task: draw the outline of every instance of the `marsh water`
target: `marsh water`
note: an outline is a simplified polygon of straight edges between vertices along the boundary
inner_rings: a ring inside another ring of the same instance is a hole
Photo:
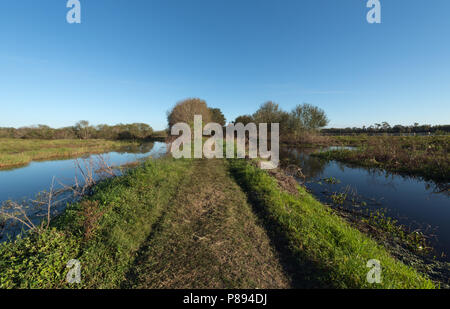
[[[32,162],[26,166],[9,170],[0,170],[0,202],[8,200],[20,200],[33,197],[39,192],[49,190],[54,176],[56,183],[62,183],[65,185],[72,185],[76,176],[79,174],[75,164],[75,159],[56,160],[39,162]],[[153,143],[146,143],[139,146],[126,146],[117,151],[109,152],[102,154],[103,159],[111,166],[116,166],[130,163],[149,156],[157,158],[166,151],[166,144],[158,142]],[[96,157],[98,155],[86,155],[79,158],[82,159],[88,159]]]
[[[0,170],[0,204],[5,207],[7,201],[13,201],[25,206],[27,215],[36,223],[40,220],[39,216],[46,211],[45,205],[36,207],[36,202],[29,202],[32,200],[38,200],[46,195],[41,193],[47,191],[48,193],[53,184],[54,192],[62,191],[52,199],[53,201],[52,210],[54,214],[59,213],[63,211],[68,201],[73,200],[73,195],[70,190],[60,190],[73,186],[77,183],[83,185],[83,178],[81,171],[86,172],[91,164],[93,169],[104,167],[104,163],[114,168],[128,163],[132,163],[148,157],[157,158],[166,153],[166,143],[156,142],[123,147],[118,150],[100,154],[89,154],[76,158],[69,159],[34,162],[22,167],[6,170]],[[2,225],[0,221],[0,242],[8,239],[21,232],[21,226],[16,224]],[[93,171],[93,178],[97,178],[102,174],[97,172]],[[114,174],[121,174],[120,170],[115,169]],[[3,208],[7,211],[13,212],[8,208]]]
[[[310,148],[283,148],[280,154],[281,158],[301,168],[306,180],[300,179],[316,198],[325,203],[333,204],[332,195],[342,193],[348,195],[343,207],[362,212],[371,212],[382,211],[386,216],[397,220],[412,231],[420,231],[429,237],[430,242],[439,254],[445,253],[443,259],[450,261],[450,198],[447,184],[438,184],[422,180],[418,178],[389,173],[385,171],[358,167],[333,161],[328,162],[310,155],[320,149]]]
[[[384,210],[387,216],[397,219],[412,230],[418,229],[431,237],[431,242],[438,252],[446,253],[444,259],[450,260],[450,200],[448,188],[416,178],[342,164],[334,161],[328,162],[310,155],[319,149],[290,147],[281,149],[281,159],[301,168],[306,178],[305,185],[317,199],[325,203],[331,204],[331,194],[345,193],[347,197],[345,207],[361,210]],[[0,202],[33,198],[37,193],[49,189],[53,178],[66,185],[72,185],[77,172],[74,159],[33,162],[24,167],[8,170],[0,170]],[[109,152],[102,156],[109,164],[115,166],[133,162],[150,156],[157,158],[166,152],[166,143],[154,142],[135,147],[127,147],[119,151]],[[81,158],[88,159],[96,155],[88,155]]]

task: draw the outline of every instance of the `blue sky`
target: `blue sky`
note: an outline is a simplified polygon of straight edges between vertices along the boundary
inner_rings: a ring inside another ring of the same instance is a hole
[[[0,0],[0,126],[18,126],[45,124],[55,127],[71,125],[84,118],[94,124],[145,122],[157,129],[166,128],[166,112],[179,100],[189,97],[202,97],[211,106],[220,108],[229,121],[239,115],[253,113],[264,101],[273,100],[286,110],[305,101],[323,108],[331,120],[330,125],[339,127],[368,125],[384,121],[394,124],[411,124],[415,122],[431,124],[449,124],[450,105],[450,0],[380,0],[382,7],[382,24],[367,24],[366,0],[269,0],[80,0],[82,7],[82,24],[66,23],[66,0]]]

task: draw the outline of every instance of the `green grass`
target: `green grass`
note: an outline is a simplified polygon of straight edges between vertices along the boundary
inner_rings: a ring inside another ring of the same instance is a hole
[[[152,229],[153,224],[168,205],[170,199],[176,192],[178,187],[190,170],[192,164],[185,160],[163,160],[149,161],[141,167],[136,168],[126,175],[105,181],[97,186],[93,195],[82,202],[69,206],[63,215],[52,223],[53,230],[33,233],[12,243],[0,243],[0,288],[61,288],[70,287],[65,283],[66,263],[71,259],[78,259],[82,266],[82,285],[74,287],[91,288],[109,288],[118,287],[123,280],[137,251]],[[91,204],[96,206],[93,212],[88,209]]]
[[[237,180],[245,190],[277,242],[285,244],[285,249],[291,256],[291,260],[297,261],[298,267],[298,279],[300,284],[313,287],[362,288],[434,288],[433,284],[414,270],[391,257],[386,250],[371,239],[346,223],[329,209],[317,201],[300,186],[298,196],[282,191],[278,186],[276,181],[265,172],[243,161],[235,160],[231,162],[231,169]],[[382,284],[369,284],[366,280],[368,269],[365,264],[372,259],[376,259],[381,262],[382,270]]]
[[[0,139],[0,169],[20,166],[25,165],[35,160],[61,159],[74,157],[88,153],[100,153],[119,148],[131,144],[127,141],[113,141],[96,139],[92,140],[45,140],[11,139]]]

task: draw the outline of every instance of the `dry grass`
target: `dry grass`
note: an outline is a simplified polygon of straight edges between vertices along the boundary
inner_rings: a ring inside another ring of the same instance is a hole
[[[82,210],[83,224],[84,240],[89,241],[92,237],[99,226],[99,221],[108,209],[109,208],[100,209],[98,201],[92,201],[86,200],[79,203]]]
[[[281,136],[280,137],[281,142],[286,145],[303,145],[301,146],[310,145],[330,145],[333,141],[333,139],[327,136],[320,135],[319,133],[315,132],[309,132],[305,131],[300,134],[296,135],[292,134],[285,134]]]

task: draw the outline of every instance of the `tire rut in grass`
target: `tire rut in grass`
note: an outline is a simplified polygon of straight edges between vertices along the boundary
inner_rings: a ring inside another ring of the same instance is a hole
[[[246,195],[229,175],[224,160],[199,160],[194,162],[195,170],[188,184],[181,187],[170,208],[158,224],[155,231],[142,247],[128,278],[127,287],[138,288],[286,288],[290,286],[290,280],[284,273],[276,252],[272,247],[264,229],[257,223],[257,219],[247,201]]]

